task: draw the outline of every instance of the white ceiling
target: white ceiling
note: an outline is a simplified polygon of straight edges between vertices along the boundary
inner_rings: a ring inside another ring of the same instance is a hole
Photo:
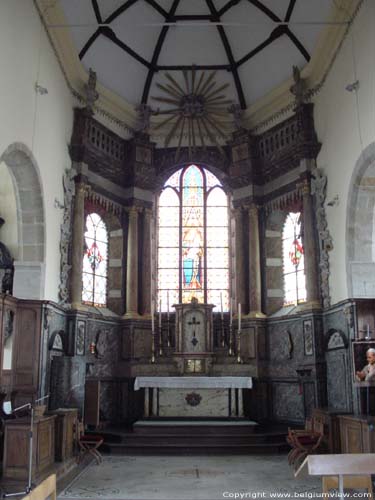
[[[217,11],[229,4],[233,6],[219,17],[230,50],[224,46],[223,39],[216,24],[211,26],[210,19],[200,20],[172,20],[175,25],[169,26],[155,66],[182,66],[203,65],[208,72],[211,65],[227,66],[229,70],[221,69],[217,72],[216,82],[230,82],[230,87],[225,92],[229,98],[245,107],[250,105],[291,76],[293,64],[302,69],[307,63],[307,57],[312,55],[324,22],[328,20],[333,4],[332,0],[240,0],[237,4],[224,0],[180,0],[175,15],[180,16],[212,15],[209,4]],[[154,106],[151,96],[161,95],[154,83],[165,83],[164,68],[157,72],[149,69],[161,31],[166,20],[162,13],[157,10],[158,6],[168,12],[174,4],[172,0],[59,0],[68,23],[76,49],[86,70],[91,68],[96,71],[99,82],[135,106],[143,100]],[[293,7],[288,27],[294,38],[284,33],[242,64],[236,65],[246,55],[268,39],[277,26],[277,19],[284,21],[288,10]],[[111,29],[118,41],[143,58],[142,62],[101,33],[88,48],[87,42],[98,29],[98,20],[95,14],[95,5],[97,5],[102,23],[108,23],[107,29]],[[118,9],[133,3],[109,24],[107,19]],[[169,70],[174,77],[182,82],[182,70]],[[148,76],[152,77],[150,90],[145,94],[145,84]],[[230,66],[231,54],[233,59]]]

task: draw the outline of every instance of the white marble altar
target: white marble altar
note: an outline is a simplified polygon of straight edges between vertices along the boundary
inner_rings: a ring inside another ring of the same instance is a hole
[[[252,377],[182,377],[137,377],[134,386],[135,390],[145,388],[144,416],[177,417],[240,417],[244,416],[243,409],[242,389],[252,389]]]

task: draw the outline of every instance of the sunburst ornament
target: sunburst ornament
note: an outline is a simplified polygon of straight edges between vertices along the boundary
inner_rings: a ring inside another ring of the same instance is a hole
[[[229,87],[229,83],[219,85],[215,79],[216,71],[209,74],[202,70],[199,75],[193,66],[192,69],[183,71],[184,82],[182,86],[170,73],[165,73],[166,82],[162,84],[157,82],[156,86],[167,96],[155,96],[151,98],[155,101],[172,107],[166,110],[158,110],[157,114],[171,115],[153,127],[154,131],[164,126],[169,126],[163,147],[168,147],[173,137],[177,137],[176,161],[179,159],[182,142],[184,135],[187,137],[189,158],[191,158],[193,152],[198,145],[206,147],[205,137],[212,143],[216,145],[222,155],[226,155],[218,139],[219,138],[227,140],[230,132],[233,127],[233,122],[230,118],[230,112],[227,106],[235,104],[222,93]]]

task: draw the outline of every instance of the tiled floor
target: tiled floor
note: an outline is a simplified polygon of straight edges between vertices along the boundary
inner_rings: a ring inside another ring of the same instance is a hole
[[[92,463],[59,494],[58,500],[88,499],[101,500],[212,500],[234,498],[234,493],[248,493],[241,498],[270,498],[270,492],[291,493],[300,493],[305,492],[312,493],[321,492],[321,483],[319,479],[306,476],[302,478],[295,479],[284,455],[275,456],[215,456],[203,457],[159,456],[106,456],[100,466]]]

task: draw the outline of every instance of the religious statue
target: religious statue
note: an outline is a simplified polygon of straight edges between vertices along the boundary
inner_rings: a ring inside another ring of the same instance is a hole
[[[240,105],[238,104],[233,104],[228,108],[228,112],[233,115],[233,123],[236,130],[239,130],[243,128],[242,122],[243,118],[243,110],[242,110]]]
[[[0,289],[1,293],[7,293],[11,294],[13,287],[13,278],[14,270],[13,259],[10,252],[6,246],[0,241]],[[5,221],[4,219],[0,217],[0,228],[4,225]]]
[[[157,112],[154,112],[151,107],[143,103],[137,105],[136,109],[137,113],[137,122],[135,128],[136,132],[141,133],[148,133],[151,124],[150,123],[151,116],[154,114],[157,114]]]
[[[305,97],[304,99],[305,87],[305,81],[301,76],[299,68],[297,66],[293,66],[293,75],[294,83],[290,88],[290,92],[295,96],[295,100],[296,108],[298,108],[304,103]]]
[[[98,92],[96,90],[97,77],[96,73],[90,67],[89,74],[88,83],[84,85],[85,98],[86,106],[86,110],[89,114],[93,114],[94,103],[98,100],[99,96]]]

